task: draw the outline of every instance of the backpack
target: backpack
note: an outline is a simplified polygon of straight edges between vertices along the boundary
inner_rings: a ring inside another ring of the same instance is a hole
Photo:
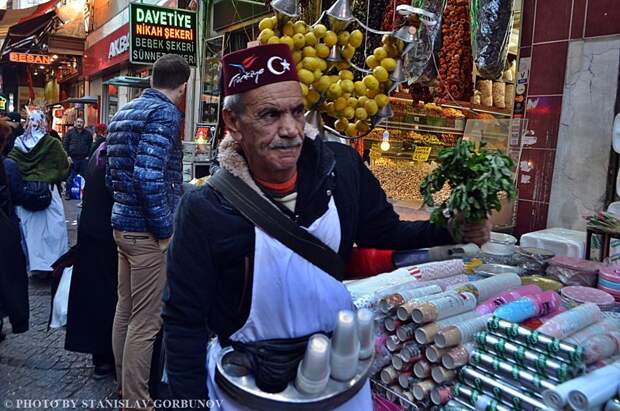
[[[23,187],[23,196],[21,204],[24,208],[30,211],[40,211],[48,208],[51,203],[52,197],[52,192],[49,183],[37,181],[25,181]]]

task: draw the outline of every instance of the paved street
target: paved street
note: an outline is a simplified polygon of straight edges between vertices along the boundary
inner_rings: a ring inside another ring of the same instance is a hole
[[[9,334],[10,326],[5,322],[6,341],[0,342],[0,410],[11,409],[5,405],[24,399],[62,399],[99,400],[115,398],[115,384],[112,378],[97,381],[91,378],[93,369],[90,356],[85,354],[72,353],[64,350],[65,331],[61,329],[46,331],[50,307],[50,281],[32,278],[30,282],[30,330],[26,333],[18,335]],[[78,201],[66,201],[65,205],[70,244],[74,244],[76,240]],[[21,408],[41,410],[50,408]],[[53,408],[57,410],[66,408]]]

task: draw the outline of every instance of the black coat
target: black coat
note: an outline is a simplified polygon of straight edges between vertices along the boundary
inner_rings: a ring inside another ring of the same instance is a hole
[[[96,135],[95,139],[92,144],[90,150],[89,157],[91,157],[101,144],[105,141],[105,137],[100,135]]]
[[[205,361],[209,330],[225,340],[244,324],[249,314],[252,292],[252,265],[255,227],[209,186],[205,186],[182,197],[175,221],[175,233],[168,254],[168,281],[164,296],[164,341],[168,377],[174,398],[204,398],[206,394],[206,380]],[[350,256],[354,243],[361,247],[392,249],[412,249],[450,243],[452,239],[447,231],[425,222],[402,222],[393,209],[379,183],[352,148],[338,143],[326,143],[306,138],[298,164],[297,196],[296,211],[290,216],[305,228],[326,212],[332,194],[340,217],[341,233],[340,256],[346,261]]]
[[[90,151],[93,140],[92,132],[86,129],[79,131],[75,128],[70,129],[64,137],[63,144],[65,150],[68,156],[75,160],[80,160],[89,156]]]
[[[74,262],[70,288],[65,346],[67,350],[94,354],[111,355],[112,327],[117,299],[117,252],[110,222],[113,202],[111,194],[105,186],[105,145],[91,157],[86,171],[82,211],[78,227],[78,241],[73,254]]]
[[[19,124],[15,127],[11,127],[11,135],[10,135],[2,153],[0,153],[4,156],[7,156],[14,146],[14,143],[17,137],[23,134],[24,130],[21,124]]]
[[[21,333],[27,331],[29,326],[28,278],[26,268],[26,259],[22,247],[20,227],[14,208],[13,195],[18,199],[21,180],[15,163],[0,156],[0,297],[0,317],[8,315],[14,333]]]

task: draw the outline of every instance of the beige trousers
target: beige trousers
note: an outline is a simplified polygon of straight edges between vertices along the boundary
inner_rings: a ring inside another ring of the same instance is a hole
[[[113,327],[112,342],[115,360],[117,380],[122,391],[122,398],[131,402],[138,400],[143,401],[151,401],[148,386],[154,341],[162,323],[161,315],[162,297],[166,276],[166,253],[170,239],[158,240],[148,233],[123,232],[114,230],[114,238],[118,247],[118,299]]]

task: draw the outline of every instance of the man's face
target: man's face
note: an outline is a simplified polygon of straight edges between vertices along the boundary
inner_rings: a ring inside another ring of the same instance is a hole
[[[84,125],[84,120],[80,118],[77,118],[75,122],[75,127],[79,130],[83,129]]]
[[[224,118],[228,129],[234,139],[240,143],[249,165],[250,169],[255,176],[268,181],[280,182],[289,178],[294,174],[303,143],[305,122],[304,115],[304,102],[299,83],[295,81],[287,81],[263,86],[245,93],[242,100],[246,110],[241,115],[228,111],[224,111]]]

